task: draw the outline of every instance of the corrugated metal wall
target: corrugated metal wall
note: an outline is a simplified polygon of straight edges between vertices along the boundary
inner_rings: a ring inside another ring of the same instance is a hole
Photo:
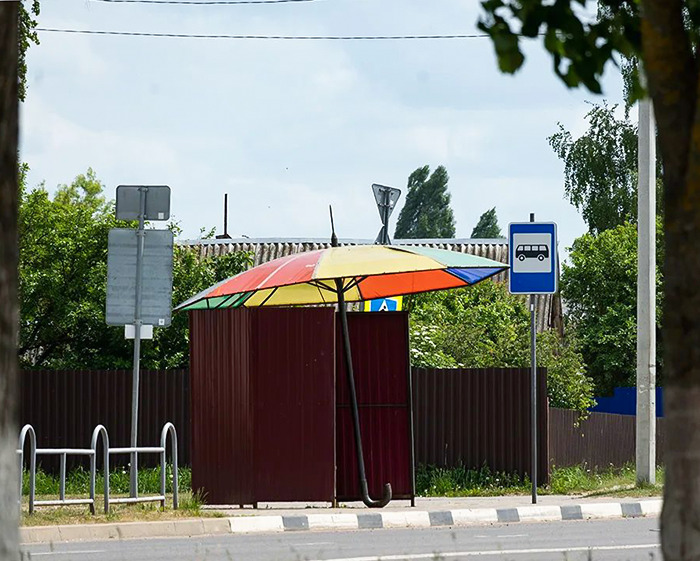
[[[413,368],[413,391],[415,438],[415,463],[450,467],[462,464],[470,468],[478,468],[487,463],[490,469],[524,475],[531,472],[530,369],[433,369]],[[549,479],[548,448],[548,410],[546,394],[546,369],[538,368],[538,481],[541,485]]]
[[[333,501],[335,488],[335,435],[333,421],[335,414],[335,380],[334,373],[335,353],[334,310],[330,308],[253,309],[253,358],[250,371],[253,387],[255,492],[258,501]]]
[[[587,419],[580,421],[580,414],[576,411],[564,409],[550,408],[550,463],[562,467],[586,464],[590,468],[606,468],[635,462],[635,441],[636,435],[635,416],[604,413],[590,413]],[[656,465],[663,465],[663,453],[665,446],[665,422],[663,418],[656,418]]]
[[[250,504],[262,501],[332,500],[334,495],[334,420],[335,404],[334,377],[334,313],[332,308],[306,308],[302,309],[234,309],[194,311],[190,313],[192,392],[192,469],[193,489],[203,489],[209,502],[219,504]]]
[[[250,335],[248,310],[242,309],[233,314],[226,310],[213,310],[207,312],[190,312],[190,346],[192,445],[191,452],[192,488],[204,492],[206,502],[222,504],[254,502],[254,494],[252,466],[252,392],[248,375],[250,359],[249,345]]]
[[[349,313],[348,319],[365,464],[370,495],[375,499],[382,496],[384,483],[391,483],[394,498],[414,498],[411,440],[411,410],[409,385],[408,314],[404,312],[385,312],[381,313]],[[337,496],[339,500],[359,500],[360,496],[356,463],[356,454],[350,406],[350,401],[339,320],[337,327],[336,383],[337,390]]]
[[[92,431],[97,424],[103,424],[108,430],[111,446],[130,446],[132,371],[32,371],[21,372],[20,425],[32,424],[36,430],[38,447],[66,447],[89,448]],[[155,371],[142,370],[140,374],[139,425],[139,444],[146,446],[159,446],[162,426],[167,422],[172,422],[178,431],[178,452],[181,465],[189,464],[190,436],[189,393],[189,377],[186,370]],[[56,471],[58,464],[57,458],[42,456],[41,461],[45,469]],[[140,455],[140,466],[158,465],[158,455]],[[84,458],[68,457],[69,468],[81,463],[86,468],[89,464]],[[127,465],[129,457],[114,456],[114,465]]]

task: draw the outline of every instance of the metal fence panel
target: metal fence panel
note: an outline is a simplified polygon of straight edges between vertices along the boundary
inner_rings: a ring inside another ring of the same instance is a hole
[[[411,409],[409,385],[408,316],[406,312],[348,313],[348,320],[366,473],[370,495],[374,498],[382,497],[384,483],[391,483],[394,498],[410,499],[414,498],[411,439]],[[359,500],[360,496],[349,391],[339,325],[337,331],[336,389],[337,495],[339,500]]]
[[[635,463],[635,416],[604,413],[589,413],[588,419],[580,420],[580,414],[576,411],[564,409],[550,408],[550,464],[562,467],[584,464],[591,469],[597,468],[604,469],[613,466],[620,467],[627,463]],[[665,445],[665,424],[663,418],[656,418],[656,460],[658,465],[663,464],[663,453]]]
[[[41,448],[84,448],[89,446],[92,432],[96,425],[103,424],[109,432],[111,446],[129,446],[132,371],[39,371],[25,370],[21,374],[20,426],[32,423],[37,435],[37,446]],[[139,445],[156,445],[159,441],[161,428],[167,422],[172,422],[178,430],[178,453],[182,464],[189,465],[190,433],[189,396],[189,378],[187,370],[145,371],[141,375]],[[42,468],[53,472],[58,470],[58,460],[54,458],[42,458]],[[154,455],[144,455],[139,465],[156,466],[159,459]],[[83,458],[69,458],[68,468],[80,465],[87,469],[89,463]],[[114,461],[126,464],[129,458],[125,456]]]
[[[413,368],[413,391],[416,464],[427,464],[448,467],[462,465],[468,468],[479,468],[486,464],[491,470],[517,473],[523,476],[531,472],[530,369],[435,369]],[[538,481],[541,485],[549,480],[548,450],[548,410],[546,394],[546,369],[538,368]]]

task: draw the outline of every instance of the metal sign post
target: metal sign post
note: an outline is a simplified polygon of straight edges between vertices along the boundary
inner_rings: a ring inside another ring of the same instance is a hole
[[[535,223],[535,214],[530,213],[530,223],[509,223],[509,291],[514,294],[529,294],[530,315],[531,379],[531,479],[532,504],[537,504],[537,457],[537,436],[537,373],[536,350],[536,316],[535,295],[555,293],[557,289],[557,246],[556,223]]]
[[[146,315],[151,322],[156,321],[159,326],[170,325],[170,314],[172,283],[172,232],[160,230],[145,230],[145,220],[168,220],[170,207],[170,188],[166,186],[124,186],[117,187],[116,218],[122,220],[138,220],[138,227],[136,231],[128,229],[112,229],[109,236],[107,310],[106,317],[108,324],[134,324],[134,343],[132,389],[132,405],[130,447],[138,447],[138,416],[141,332],[144,324],[144,261],[149,248],[153,255],[152,259],[163,266],[156,273],[156,282],[151,276],[148,283],[148,294],[155,294],[155,319],[152,312]],[[138,455],[135,450],[131,453],[130,478],[130,497],[138,498]],[[156,242],[153,248],[148,247],[148,239]],[[133,261],[133,251],[132,242],[135,242],[135,265]]]
[[[145,212],[147,188],[139,187],[140,200],[138,217],[139,221],[137,232],[137,246],[135,292],[135,304],[134,323],[135,329],[134,342],[132,386],[132,405],[131,428],[130,447],[137,448],[138,414],[138,403],[139,389],[141,328],[142,286],[143,259],[145,236],[144,228],[145,224]],[[134,498],[138,497],[138,455],[135,451],[131,453],[130,476],[130,496]]]
[[[389,219],[401,194],[400,189],[377,184],[373,184],[372,187],[382,223],[383,225],[374,244],[383,245],[388,245],[392,243],[389,235]]]

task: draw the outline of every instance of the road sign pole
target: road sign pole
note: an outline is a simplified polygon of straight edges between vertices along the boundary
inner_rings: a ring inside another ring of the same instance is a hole
[[[532,456],[531,463],[531,482],[532,504],[537,504],[537,401],[537,373],[536,350],[536,318],[535,295],[531,293],[530,298],[531,326],[530,340],[531,348],[531,433],[532,445],[531,452]],[[535,213],[530,213],[530,222],[535,222]]]
[[[132,387],[132,409],[130,446],[136,448],[138,440],[138,424],[140,359],[141,325],[143,258],[145,239],[145,220],[147,187],[139,187],[140,196],[139,225],[137,232],[137,247],[135,293],[135,322]],[[138,456],[137,452],[132,452],[130,470],[130,496],[134,498],[138,497]]]

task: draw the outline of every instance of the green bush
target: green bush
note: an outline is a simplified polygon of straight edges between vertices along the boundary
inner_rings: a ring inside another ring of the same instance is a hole
[[[524,299],[510,294],[505,284],[487,281],[468,288],[415,295],[407,298],[407,308],[410,312],[410,348],[412,365],[420,367],[447,368],[524,367],[530,366],[530,318]],[[552,406],[575,409],[582,411],[593,405],[593,385],[587,373],[576,339],[564,340],[554,331],[548,331],[537,335],[537,353],[538,365],[548,368],[548,397]]]

